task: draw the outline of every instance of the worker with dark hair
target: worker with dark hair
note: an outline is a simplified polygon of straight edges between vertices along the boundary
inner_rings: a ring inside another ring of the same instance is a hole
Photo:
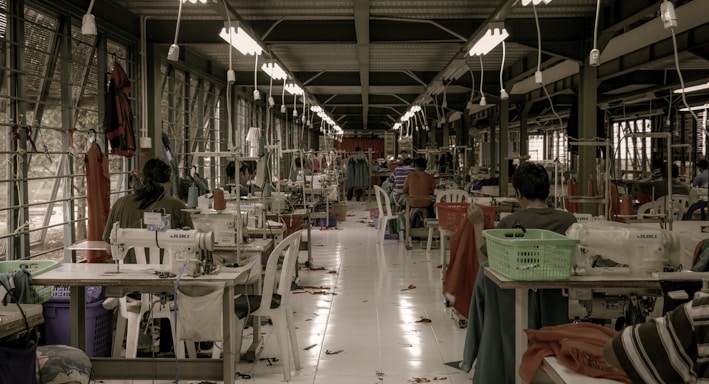
[[[241,162],[239,169],[239,196],[248,196],[249,194],[248,183],[251,177],[251,168],[247,162]],[[235,172],[236,167],[234,161],[230,161],[226,167],[227,183],[228,185],[236,187]]]
[[[118,222],[121,228],[143,228],[143,212],[161,212],[166,215],[170,214],[170,224],[172,229],[192,228],[193,224],[190,215],[182,210],[186,208],[185,202],[169,195],[169,190],[171,186],[171,167],[161,159],[154,158],[147,161],[143,168],[140,186],[136,189],[135,193],[119,198],[111,208],[102,239],[109,244],[110,234],[114,224]],[[130,251],[123,262],[130,263],[135,263],[135,255]],[[109,245],[106,252],[111,253]]]
[[[489,263],[485,262],[480,267],[476,276],[470,308],[463,358],[458,367],[467,372],[472,368],[473,361],[477,360],[472,383],[514,383],[516,375],[515,358],[515,293],[513,289],[502,289],[483,273]],[[522,209],[501,219],[496,228],[513,228],[520,226],[529,229],[544,229],[563,234],[577,220],[573,214],[550,207],[546,204],[550,188],[549,175],[542,165],[526,162],[518,167],[512,177],[512,182],[517,198]],[[529,328],[536,329],[546,326],[558,325],[568,322],[568,300],[559,289],[539,289],[529,292],[528,321]]]
[[[706,186],[709,182],[709,172],[708,170],[709,166],[707,160],[698,160],[697,165],[698,175],[693,179],[692,186],[697,187],[702,187]]]
[[[408,203],[411,208],[425,208],[426,213],[426,217],[433,217],[433,201],[431,197],[434,193],[435,185],[435,180],[433,176],[426,172],[428,161],[424,158],[420,157],[415,159],[415,171],[409,173],[404,182],[403,193],[408,195]]]

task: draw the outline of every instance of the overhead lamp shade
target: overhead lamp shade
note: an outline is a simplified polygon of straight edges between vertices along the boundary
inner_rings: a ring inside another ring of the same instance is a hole
[[[547,4],[551,3],[552,0],[522,0],[522,6],[526,6],[532,4],[536,6],[536,5],[540,5],[542,3]]]
[[[228,43],[229,43],[241,53],[244,55],[260,55],[263,50],[259,44],[240,27],[235,28],[231,27],[229,28],[222,28],[219,36]]]
[[[273,80],[285,80],[288,76],[286,72],[280,67],[278,63],[264,63],[261,68],[264,72],[268,74]]]
[[[82,21],[81,33],[84,35],[95,35],[97,34],[97,30],[95,21],[95,17],[92,13],[88,13],[83,16]]]
[[[482,37],[478,39],[471,49],[469,51],[469,56],[478,56],[485,55],[507,38],[509,34],[502,24],[499,23],[495,25],[491,24],[488,29]]]

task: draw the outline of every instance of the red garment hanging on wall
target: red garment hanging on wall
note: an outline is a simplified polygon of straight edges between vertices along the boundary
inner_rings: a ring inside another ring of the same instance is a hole
[[[103,154],[98,144],[93,143],[85,156],[85,168],[87,187],[88,225],[87,240],[92,241],[101,241],[104,230],[110,209],[110,177],[108,167],[108,157]],[[87,262],[92,263],[97,263],[102,262],[111,258],[106,251],[89,250],[87,253]]]

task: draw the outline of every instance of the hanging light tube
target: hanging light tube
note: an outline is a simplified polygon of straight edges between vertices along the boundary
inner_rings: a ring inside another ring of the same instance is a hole
[[[503,23],[491,23],[483,36],[479,38],[469,51],[469,56],[478,56],[485,55],[507,38],[509,34],[505,28]]]
[[[303,95],[304,93],[303,89],[301,87],[294,83],[288,83],[285,85],[285,89],[289,94],[294,95]]]
[[[227,23],[224,28],[220,31],[219,37],[229,43],[240,52],[244,55],[259,55],[262,53],[263,49],[258,42],[251,37],[246,31],[239,26],[235,28]]]
[[[673,91],[673,93],[679,94],[684,93],[689,93],[707,89],[709,89],[709,82],[707,82],[707,83],[694,86],[687,87],[678,89]]]

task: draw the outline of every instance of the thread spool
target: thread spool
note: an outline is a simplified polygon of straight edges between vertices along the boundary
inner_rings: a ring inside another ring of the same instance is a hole
[[[198,197],[199,191],[197,186],[193,184],[193,185],[189,187],[188,194],[187,207],[191,209],[195,209],[198,205]]]
[[[633,213],[633,199],[631,195],[624,195],[621,197],[620,206],[620,214],[623,215],[632,215]]]
[[[225,209],[226,209],[226,202],[224,194],[224,191],[221,189],[215,189],[213,192],[214,201],[213,202],[213,208],[217,211],[221,211]]]

